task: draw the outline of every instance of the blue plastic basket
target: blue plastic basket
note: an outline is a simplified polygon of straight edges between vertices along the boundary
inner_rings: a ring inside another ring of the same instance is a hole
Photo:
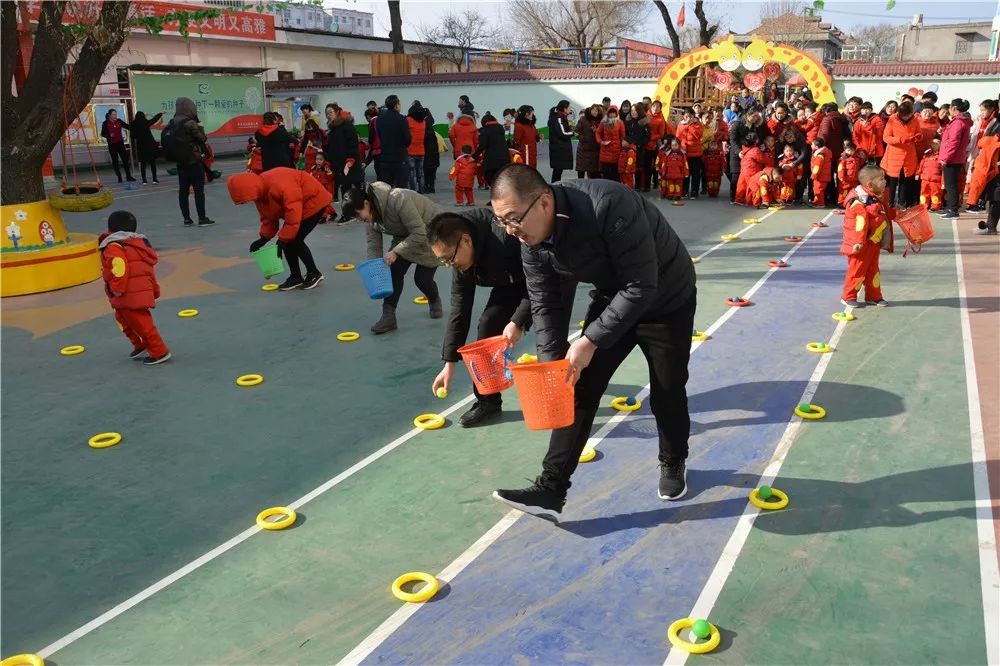
[[[389,267],[382,258],[375,258],[360,263],[357,268],[370,298],[374,300],[382,299],[392,295],[393,291],[391,275]]]

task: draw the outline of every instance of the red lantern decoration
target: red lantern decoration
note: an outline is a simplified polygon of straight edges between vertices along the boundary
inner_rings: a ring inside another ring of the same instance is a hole
[[[750,90],[755,92],[764,88],[767,80],[763,72],[757,71],[759,72],[749,72],[744,75],[743,80],[745,86]]]
[[[765,76],[767,81],[777,81],[781,78],[782,72],[781,65],[776,62],[769,62],[764,65],[762,72]]]

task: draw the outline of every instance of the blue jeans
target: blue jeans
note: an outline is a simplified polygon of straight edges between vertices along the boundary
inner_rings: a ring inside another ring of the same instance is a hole
[[[423,170],[424,156],[411,156],[408,158],[409,170],[409,189],[418,192],[422,192],[424,184],[424,174]]]

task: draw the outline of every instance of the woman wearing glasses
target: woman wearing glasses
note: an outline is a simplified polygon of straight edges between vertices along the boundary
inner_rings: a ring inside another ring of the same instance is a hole
[[[434,275],[439,262],[427,241],[427,225],[440,211],[437,205],[428,198],[414,191],[392,187],[386,183],[376,182],[363,188],[355,187],[348,192],[342,208],[343,219],[359,218],[367,223],[367,258],[371,259],[382,256],[390,267],[394,293],[383,300],[383,313],[379,321],[370,328],[374,334],[382,334],[397,329],[396,308],[402,293],[404,278],[411,265],[416,264],[414,280],[418,288],[428,299],[430,318],[435,319],[443,317],[443,309]],[[391,250],[384,252],[383,233],[392,236]]]

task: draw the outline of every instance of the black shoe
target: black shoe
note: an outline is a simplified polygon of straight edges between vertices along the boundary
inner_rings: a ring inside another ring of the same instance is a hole
[[[288,291],[296,289],[303,287],[304,283],[303,279],[299,277],[288,277],[279,287],[279,291]]]
[[[432,301],[429,301],[429,315],[431,319],[438,319],[443,317],[443,306],[440,297]]]
[[[183,225],[186,226],[190,226],[194,225],[194,221],[191,219],[187,218],[183,220]]]
[[[658,491],[658,495],[661,500],[676,500],[681,498],[685,495],[687,490],[686,481],[686,466],[684,462],[674,463],[664,463],[660,462],[660,477]]]
[[[145,347],[140,349],[135,349],[129,354],[129,358],[135,360],[140,360],[140,358],[146,351]]]
[[[151,182],[154,184],[159,184],[160,181],[157,180],[159,179],[153,178]]]
[[[321,281],[325,279],[323,275],[319,273],[313,274],[307,274],[302,284],[302,288],[305,290],[309,290],[317,286]]]
[[[130,182],[136,182],[136,180],[135,178],[131,176],[127,176],[127,181]]]
[[[565,503],[565,494],[543,485],[539,476],[531,487],[520,489],[500,489],[493,492],[493,497],[502,502],[525,513],[541,517],[554,519],[560,514]]]
[[[143,365],[148,366],[156,365],[167,361],[171,359],[171,354],[172,353],[168,352],[159,358],[148,357],[143,360]]]
[[[951,219],[958,218],[959,214],[956,212],[949,211],[945,211],[937,214],[938,216],[945,219]]]
[[[459,419],[459,425],[462,427],[473,427],[481,424],[501,414],[502,410],[501,403],[495,402],[476,401],[471,409],[462,415]]]
[[[968,212],[982,212],[986,209],[984,207],[977,204],[976,205],[972,205],[967,207]]]
[[[204,217],[206,218],[200,218],[198,224],[200,226],[210,226],[216,224],[216,222],[210,218]]]

